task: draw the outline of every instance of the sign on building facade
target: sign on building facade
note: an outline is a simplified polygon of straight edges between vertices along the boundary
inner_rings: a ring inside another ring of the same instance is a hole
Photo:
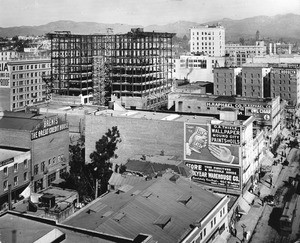
[[[0,88],[9,88],[10,86],[10,75],[7,62],[0,62]]]
[[[186,166],[188,166],[192,171],[192,179],[199,181],[204,184],[207,184],[213,186],[221,187],[229,189],[240,189],[241,187],[241,181],[240,168],[232,167],[219,166],[200,164],[186,162]]]
[[[234,189],[240,189],[241,187],[240,163],[241,157],[240,153],[241,135],[241,127],[239,126],[216,124],[206,124],[208,125],[185,123],[184,150],[184,158],[188,167],[192,169],[193,179],[212,186]]]
[[[35,130],[31,132],[31,140],[33,140],[46,136],[68,129],[68,123],[63,121],[56,116],[54,116],[52,117],[44,118],[42,124],[41,122],[39,126],[37,126]]]

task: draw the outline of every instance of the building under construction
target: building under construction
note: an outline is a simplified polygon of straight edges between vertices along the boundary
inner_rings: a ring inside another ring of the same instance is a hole
[[[51,42],[51,68],[52,92],[61,95],[75,97],[81,97],[81,102],[102,105],[109,100],[117,102],[127,108],[136,109],[156,109],[166,104],[167,100],[167,94],[170,90],[172,83],[171,71],[172,59],[172,37],[176,34],[170,33],[144,32],[142,28],[133,29],[126,34],[116,34],[108,33],[105,35],[82,35],[72,34],[66,31],[47,34]]]

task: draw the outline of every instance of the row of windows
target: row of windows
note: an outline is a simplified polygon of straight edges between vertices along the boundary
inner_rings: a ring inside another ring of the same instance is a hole
[[[228,80],[226,77],[225,79],[221,79],[221,84],[224,83],[226,84],[228,81],[228,83],[232,83],[235,81],[231,78],[232,79],[228,78]],[[218,84],[220,80],[218,79],[220,78],[216,78],[215,80],[217,85],[217,82]]]
[[[214,37],[203,37],[200,39],[205,40],[214,40]],[[197,37],[196,40],[199,40],[199,37]],[[195,37],[193,37],[193,40],[195,40]]]
[[[44,99],[40,98],[38,99],[34,99],[25,101],[17,102],[13,103],[13,107],[14,109],[17,108],[22,108],[26,105],[27,105],[38,102],[38,101],[42,101]]]
[[[279,87],[279,91],[287,91],[291,92],[291,86],[290,88],[289,86],[287,90],[285,86],[283,87]],[[273,88],[274,92],[276,88],[274,85]]]
[[[13,85],[13,87],[27,85],[25,86],[32,84],[34,84],[43,83],[42,79],[38,78],[34,79],[28,80],[17,81],[12,83]]]
[[[251,78],[254,78],[255,75],[252,73],[250,75]],[[258,72],[256,76],[259,78],[261,77],[261,76]],[[246,78],[247,74],[248,73],[244,73],[244,77]]]
[[[217,33],[213,31],[211,32],[200,32],[200,35],[214,35],[216,33],[217,35]],[[192,31],[192,34],[194,35],[196,35],[194,34],[199,35],[199,32]],[[221,35],[221,33],[223,32],[219,31],[219,35]]]
[[[7,56],[16,55],[16,52],[6,52],[8,51],[1,52],[0,50],[0,56],[5,55],[3,56],[9,55]]]
[[[228,91],[224,91],[223,93],[218,91],[217,90],[215,94],[218,95],[233,95],[233,92],[232,91],[226,92]]]
[[[17,163],[16,162],[13,166],[15,174],[17,171],[18,173],[18,170],[19,164]],[[25,170],[26,169],[28,168],[28,161],[26,158],[23,162]],[[8,168],[7,166],[3,168],[3,172],[6,177],[8,174]]]
[[[233,73],[228,73],[223,73],[223,77],[224,75],[225,77],[229,75],[227,74],[229,74],[230,77],[233,77]],[[217,72],[215,73],[218,78],[219,75],[220,77],[222,73],[219,73]]]
[[[59,155],[56,160],[56,157],[55,157],[48,159],[48,165],[54,164],[56,163],[60,163],[64,161],[64,155],[62,154],[63,155]],[[46,166],[46,162],[44,161],[42,162],[41,163],[40,170],[41,172],[45,172]],[[39,172],[39,164],[35,164],[37,165],[34,165],[34,175],[37,175]]]
[[[257,84],[260,84],[261,79],[260,81],[260,79],[256,80],[255,80]],[[252,85],[254,82],[254,80],[252,79],[250,81]],[[244,79],[244,83],[246,84],[247,83],[247,79]]]
[[[200,240],[201,240],[205,237],[207,232],[206,233],[206,228],[204,228],[200,233]],[[210,224],[211,230],[216,224],[216,218],[215,216],[213,220],[211,220]],[[225,207],[223,207],[220,211],[220,218],[222,218],[222,215],[225,215]]]
[[[290,99],[291,98],[291,94],[289,93],[290,94],[284,93],[282,94],[280,94],[280,96],[286,99],[289,98]],[[274,98],[279,95],[275,93],[273,93],[273,96]]]
[[[8,190],[8,182],[9,181],[5,180],[3,182],[3,189],[4,191]],[[15,176],[14,179],[13,185],[14,187],[18,186],[18,182],[19,180],[18,176]],[[23,176],[23,180],[24,182],[28,181],[28,172],[24,172]]]
[[[248,96],[253,97],[254,96],[254,92],[251,92],[251,96],[248,92],[244,92],[244,96],[247,97]],[[260,93],[260,92],[257,92],[257,96],[256,94],[255,97],[258,96],[259,98],[261,94]]]
[[[20,93],[31,92],[29,93],[27,94],[27,98],[29,98],[30,93],[32,96],[36,96],[39,94],[41,97],[42,93],[43,92],[35,92],[35,94],[33,95],[33,92],[30,91],[41,90],[43,90],[41,91],[45,90],[45,86],[41,85],[38,86],[34,86],[28,87],[23,88],[13,89],[13,94],[16,94],[17,93],[21,95],[17,96],[13,96],[13,100],[24,99],[24,96],[25,98],[26,94],[20,94]]]
[[[50,68],[50,63],[46,64],[41,64],[29,65],[25,65],[13,66],[12,69],[13,71],[22,70],[31,70],[41,68]]]
[[[231,85],[227,86],[225,85],[220,85],[220,88],[223,86],[225,90],[226,89],[229,88],[231,91],[233,88],[233,86]],[[219,85],[216,85],[217,90],[219,87]]]
[[[291,84],[291,81],[289,80],[273,80],[273,84],[277,83],[278,84]]]
[[[41,77],[42,75],[46,75],[46,72],[30,72],[32,73],[27,73],[13,74],[12,77],[13,80],[26,78],[33,77]]]

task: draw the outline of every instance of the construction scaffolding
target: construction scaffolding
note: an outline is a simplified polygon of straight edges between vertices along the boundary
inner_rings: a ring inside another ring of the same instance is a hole
[[[51,41],[51,73],[53,85],[53,92],[58,94],[72,96],[82,95],[84,98],[84,102],[102,105],[107,102],[106,97],[112,95],[112,99],[119,102],[127,108],[156,109],[167,103],[167,95],[171,88],[172,84],[171,70],[172,62],[172,37],[176,34],[170,33],[144,32],[142,28],[136,28],[126,34],[113,34],[111,29],[108,29],[106,35],[74,35],[67,31],[51,33],[47,35]]]

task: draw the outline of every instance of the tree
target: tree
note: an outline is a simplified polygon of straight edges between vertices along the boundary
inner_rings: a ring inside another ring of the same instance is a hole
[[[63,174],[62,177],[66,182],[61,183],[61,187],[72,189],[77,191],[79,195],[80,201],[89,201],[93,199],[95,190],[92,176],[91,175],[91,168],[86,165],[85,160],[85,139],[83,135],[74,145],[70,145],[69,149],[70,155],[70,159],[69,163],[70,167],[70,171]]]
[[[245,40],[242,36],[239,40],[239,41],[241,45],[245,45]]]
[[[12,36],[12,41],[14,41],[15,42],[19,40],[18,36],[14,36],[13,38]]]
[[[89,165],[92,171],[93,177],[96,181],[100,182],[100,195],[107,191],[108,181],[110,177],[112,172],[111,168],[112,168],[111,158],[117,158],[115,152],[117,148],[117,143],[121,142],[119,130],[118,131],[117,126],[113,126],[112,129],[108,129],[108,130],[102,138],[97,141],[95,147],[96,150],[90,154],[91,162]],[[98,188],[96,188],[96,195],[98,195]]]
[[[121,164],[119,170],[120,175],[121,174],[125,172],[126,172],[127,167],[125,165]]]

